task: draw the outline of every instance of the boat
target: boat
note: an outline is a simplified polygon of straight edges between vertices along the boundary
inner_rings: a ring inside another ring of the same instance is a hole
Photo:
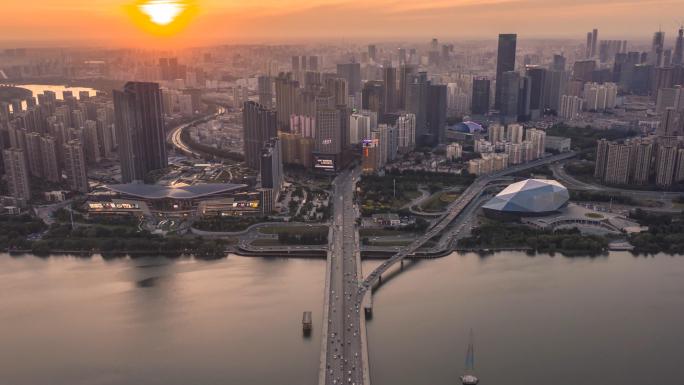
[[[479,384],[479,380],[474,374],[474,342],[473,333],[471,329],[469,342],[466,356],[465,365],[465,374],[460,377],[462,385],[475,385]]]

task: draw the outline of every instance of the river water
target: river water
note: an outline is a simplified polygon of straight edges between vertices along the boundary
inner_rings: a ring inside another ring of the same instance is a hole
[[[162,258],[104,260],[57,257],[49,258],[0,256],[0,384],[18,385],[231,384],[267,385],[280,384],[313,385],[317,383],[325,269],[324,261],[232,257],[211,262],[189,259],[169,260]],[[684,257],[635,258],[623,252],[596,259],[572,259],[545,256],[529,257],[522,253],[502,253],[483,259],[471,253],[407,265],[404,272],[388,280],[374,294],[374,316],[368,323],[372,385],[454,385],[461,375],[469,331],[475,330],[476,370],[483,385],[576,384],[681,384],[684,374]],[[313,310],[314,332],[309,338],[302,335],[301,317],[304,310]],[[377,261],[363,262],[367,272]]]

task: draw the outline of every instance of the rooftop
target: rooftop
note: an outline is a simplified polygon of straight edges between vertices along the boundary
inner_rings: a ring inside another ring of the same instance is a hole
[[[180,186],[167,186],[152,184],[131,183],[129,184],[119,184],[105,186],[111,191],[130,196],[146,199],[195,199],[233,191],[241,189],[248,186],[241,184],[199,184]]]

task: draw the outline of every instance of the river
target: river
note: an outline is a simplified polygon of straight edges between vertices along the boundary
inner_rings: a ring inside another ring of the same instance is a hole
[[[225,384],[266,385],[279,384],[316,385],[318,373],[325,265],[323,260],[297,260],[232,257],[217,261],[155,258],[111,260],[0,255],[0,384],[23,385]],[[575,384],[680,384],[684,375],[684,331],[684,257],[634,257],[626,253],[612,253],[609,257],[571,259],[504,252],[483,259],[474,254],[459,255],[407,265],[404,272],[389,280],[374,293],[374,317],[368,323],[372,385],[455,385],[461,375],[469,330],[474,329],[476,348],[476,369],[483,385]],[[302,336],[301,317],[304,310],[313,310],[314,333],[309,337]],[[378,261],[366,261],[363,268],[367,273]]]

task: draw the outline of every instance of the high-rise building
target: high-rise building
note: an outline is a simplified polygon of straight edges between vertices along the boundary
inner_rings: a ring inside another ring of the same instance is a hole
[[[446,156],[447,160],[453,161],[461,158],[462,156],[462,146],[458,143],[451,143],[446,146]]]
[[[397,73],[396,68],[392,67],[384,67],[383,70],[384,96],[384,114],[392,113],[396,112],[398,108],[398,92],[396,78],[397,80]]]
[[[384,122],[384,117],[386,112],[385,105],[385,88],[383,82],[379,81],[369,81],[364,84],[362,92],[362,108],[365,110],[369,110],[375,112],[378,116],[379,121]]]
[[[553,61],[551,65],[550,70],[555,71],[559,71],[564,72],[566,69],[566,63],[567,61],[565,57],[566,56],[555,54],[553,56]]]
[[[679,65],[684,64],[684,26],[679,28],[678,33],[677,39],[676,39],[674,52],[672,58],[672,65]]]
[[[504,123],[510,123],[518,121],[519,112],[518,108],[519,106],[520,86],[521,80],[520,75],[514,71],[509,71],[503,73],[497,80],[497,89],[499,93],[499,106],[501,121]]]
[[[645,185],[649,183],[650,177],[653,153],[653,145],[650,141],[642,140],[638,140],[633,142],[634,147],[632,153],[633,159],[630,163],[632,166],[632,174],[631,179],[632,183],[639,185]]]
[[[60,164],[58,158],[58,149],[57,142],[53,136],[43,136],[41,139],[41,151],[43,171],[43,177],[48,181],[56,183],[61,181],[61,175]]]
[[[502,124],[493,124],[488,127],[488,133],[489,141],[493,144],[506,141],[505,128]]]
[[[84,153],[83,146],[79,140],[72,140],[64,144],[64,149],[65,169],[67,176],[67,181],[71,190],[80,192],[87,193],[89,189],[86,168],[86,161]]]
[[[592,32],[591,52],[591,56],[592,58],[596,57],[597,51],[598,31],[597,29],[593,29]]]
[[[507,141],[516,144],[522,143],[524,134],[524,129],[522,125],[518,124],[510,124],[507,126],[506,137]]]
[[[564,119],[569,120],[573,120],[579,117],[581,113],[584,102],[582,98],[575,96],[566,95],[562,95],[561,100],[560,108],[558,112],[558,116]]]
[[[596,69],[596,61],[592,59],[576,61],[573,66],[573,70],[572,79],[582,82],[582,83],[592,81],[593,77],[593,74]]]
[[[543,157],[545,150],[546,133],[545,131],[532,128],[525,131],[525,140],[532,143],[532,156],[530,160],[537,159]]]
[[[332,108],[325,108],[323,109],[319,109],[316,113],[316,139],[314,149],[316,153],[330,155],[336,155],[341,153],[342,149],[342,145],[341,140],[342,136],[341,129],[341,125],[340,110]]]
[[[91,120],[87,120],[84,127],[83,132],[83,141],[82,143],[85,151],[86,159],[89,164],[99,163],[101,160],[100,143],[99,145],[98,135],[97,122]]]
[[[606,83],[602,84],[594,83],[585,83],[583,91],[584,109],[590,111],[604,111],[607,109],[612,109],[616,107],[617,92],[618,86],[614,83]]]
[[[481,115],[487,114],[489,112],[490,100],[490,91],[491,87],[490,80],[484,77],[482,77],[473,79],[473,89],[471,107],[472,114]]]
[[[677,166],[675,174],[675,182],[684,182],[684,149],[680,149],[678,150],[677,161]]]
[[[667,187],[671,186],[674,180],[676,167],[677,167],[677,161],[678,149],[676,145],[670,144],[666,144],[662,145],[658,145],[658,147],[655,166],[656,166],[656,185],[663,187]]]
[[[427,124],[427,110],[429,86],[430,84],[427,78],[427,72],[421,72],[414,76],[413,76],[410,82],[407,86],[406,111],[415,115],[416,124],[415,135],[416,144],[420,145],[424,144],[424,137],[426,136]]]
[[[530,119],[534,120],[538,119],[542,116],[545,107],[544,103],[545,97],[545,86],[548,70],[538,66],[528,66],[526,69],[526,74],[530,79]]]
[[[259,103],[267,108],[271,108],[273,103],[273,84],[271,78],[268,76],[259,76],[257,81],[258,91],[258,95]]]
[[[260,172],[262,189],[263,188],[273,189],[273,196],[276,201],[281,191],[283,180],[283,164],[281,143],[279,139],[275,137],[265,141],[265,142],[260,155]]]
[[[377,61],[377,49],[375,45],[368,45],[368,56],[371,61]]]
[[[351,63],[337,64],[337,75],[338,75],[346,80],[348,93],[350,95],[355,95],[361,91],[361,70],[360,63],[352,62]]]
[[[25,202],[31,200],[31,195],[29,179],[29,169],[24,150],[15,148],[12,148],[3,150],[3,159],[8,186],[11,196],[24,201]]]
[[[408,88],[408,85],[412,82],[413,76],[415,76],[417,70],[416,66],[408,64],[401,64],[399,71],[399,79],[398,102],[398,107],[401,109],[405,109],[407,108],[406,104]]]
[[[677,111],[672,107],[668,107],[662,115],[659,128],[657,130],[657,134],[663,136],[680,136],[684,135],[684,111]]]
[[[426,124],[426,129],[423,143],[434,146],[444,142],[446,125],[447,97],[447,90],[446,85],[436,84],[429,84],[428,93]]]
[[[25,140],[26,146],[25,146],[29,169],[30,175],[39,178],[43,178],[43,169],[41,149],[42,140],[42,136],[38,133],[34,132],[30,132],[25,135]]]
[[[416,140],[416,118],[414,114],[410,113],[406,113],[399,116],[397,120],[396,125],[398,137],[398,147],[400,151],[409,151],[415,148]]]
[[[288,132],[291,130],[290,123],[291,116],[296,114],[297,96],[297,92],[299,88],[299,82],[292,79],[292,74],[286,74],[282,73],[275,80],[276,105],[277,117],[277,125],[278,129]]]
[[[502,95],[502,91],[504,86],[503,75],[504,73],[515,70],[515,61],[517,37],[517,34],[500,34],[498,41],[496,77],[495,104],[495,109],[501,109]]]
[[[277,136],[277,131],[276,112],[252,101],[247,101],[243,107],[243,135],[245,160],[248,167],[257,170],[260,168],[260,160],[261,152],[266,141],[273,137]]]
[[[367,110],[362,110],[350,115],[349,130],[349,144],[357,144],[361,142],[365,139],[369,139],[371,130],[377,127],[377,115],[375,112]]]
[[[163,116],[162,93],[157,83],[127,82],[123,90],[113,90],[114,101],[116,135],[118,146],[118,151],[121,164],[122,182],[126,183],[136,180],[144,180],[146,175],[153,170],[163,169],[169,165],[166,152],[166,136]]]
[[[607,145],[607,151],[605,161],[605,169],[603,179],[604,183],[611,184],[624,185],[629,183],[630,169],[629,164],[631,158],[632,146],[628,143],[616,143],[612,142]],[[597,168],[599,164],[597,160]]]
[[[651,50],[648,55],[648,63],[656,67],[660,67],[664,65],[664,52],[665,36],[665,32],[659,31],[654,33],[652,43]]]

